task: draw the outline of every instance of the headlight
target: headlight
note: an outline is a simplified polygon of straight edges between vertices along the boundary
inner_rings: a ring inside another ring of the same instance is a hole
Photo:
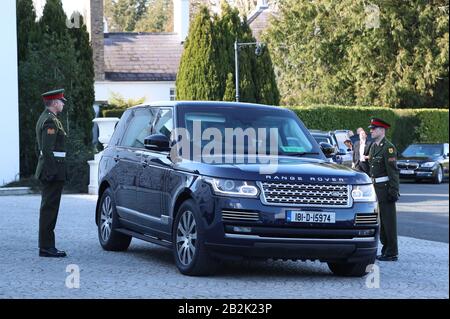
[[[371,184],[367,185],[354,185],[352,191],[352,198],[353,198],[355,202],[372,202],[376,201],[376,196],[374,188],[375,187]]]
[[[205,177],[205,181],[212,185],[215,194],[220,195],[230,196],[247,197],[257,197],[259,193],[259,189],[254,182],[243,181],[226,179],[206,178]]]
[[[426,162],[422,164],[421,163],[421,167],[427,168],[431,168],[431,167],[435,166],[436,163],[434,162]]]

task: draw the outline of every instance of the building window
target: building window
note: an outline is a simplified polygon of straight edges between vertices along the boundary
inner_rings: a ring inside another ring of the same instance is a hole
[[[175,92],[175,88],[170,88],[170,101],[175,101],[175,96],[176,98]]]

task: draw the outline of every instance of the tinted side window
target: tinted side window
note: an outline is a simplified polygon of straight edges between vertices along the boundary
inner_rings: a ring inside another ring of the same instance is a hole
[[[113,134],[108,145],[115,146],[117,145],[128,123],[131,116],[132,111],[127,109],[121,117],[119,122],[117,123]]]
[[[158,116],[159,118],[155,125],[155,128],[154,133],[157,134],[162,134],[170,138],[171,133],[173,129],[173,114],[172,109],[161,109],[159,114]]]
[[[144,148],[144,139],[153,133],[151,131],[154,118],[154,110],[150,108],[136,109],[133,116],[129,122],[127,129],[120,144],[122,146],[137,148]]]

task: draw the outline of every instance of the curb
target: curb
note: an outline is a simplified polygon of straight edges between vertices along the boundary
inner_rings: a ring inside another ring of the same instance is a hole
[[[32,194],[34,193],[31,188],[32,187],[8,187],[6,188],[0,188],[0,196],[22,195],[27,195]]]

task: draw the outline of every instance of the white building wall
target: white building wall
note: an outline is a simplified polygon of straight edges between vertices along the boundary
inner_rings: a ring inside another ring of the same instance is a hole
[[[149,102],[165,100],[170,100],[170,93],[171,89],[175,89],[175,81],[159,82],[131,82],[95,81],[95,99],[97,102],[108,101],[111,97],[111,93],[118,93],[126,99],[137,99],[145,97],[145,102]]]
[[[2,2],[2,19],[0,19],[0,30],[3,30],[2,35],[2,48],[0,51],[0,70],[2,70],[2,79],[0,89],[2,100],[0,108],[1,112],[0,121],[0,149],[2,153],[0,157],[0,186],[12,181],[19,179],[20,162],[19,153],[19,125],[18,102],[18,84],[17,51],[16,22],[16,0],[7,0]]]

